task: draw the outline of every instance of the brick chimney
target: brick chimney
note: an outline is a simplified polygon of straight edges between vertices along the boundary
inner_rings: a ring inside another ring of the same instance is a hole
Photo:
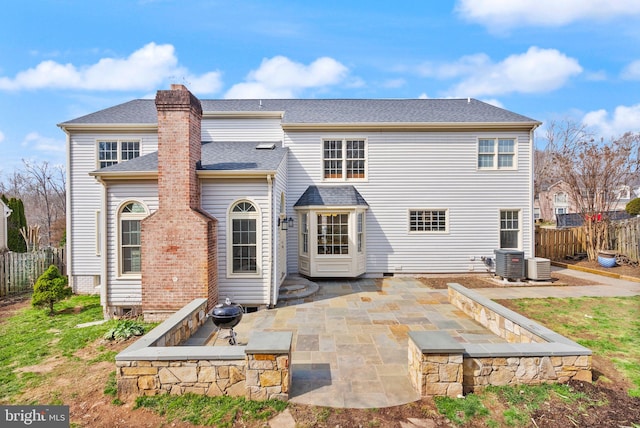
[[[182,85],[172,85],[170,90],[158,90],[155,101],[158,115],[158,185],[159,209],[142,222],[141,236],[142,256],[142,310],[146,321],[162,321],[195,298],[207,298],[211,309],[217,300],[217,220],[202,210],[200,202],[200,188],[196,170],[201,157],[201,127],[202,109],[199,100]]]

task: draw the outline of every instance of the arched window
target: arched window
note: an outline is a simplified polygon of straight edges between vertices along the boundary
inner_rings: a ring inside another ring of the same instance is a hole
[[[147,216],[147,211],[145,206],[138,202],[130,202],[123,204],[118,214],[119,220],[119,273],[122,275],[137,275],[141,273],[141,220]]]
[[[229,261],[227,265],[230,273],[236,275],[248,274],[254,275],[259,273],[259,214],[257,209],[251,202],[245,201],[241,201],[234,204],[230,210],[229,219],[230,233],[229,240],[230,244],[228,253]]]

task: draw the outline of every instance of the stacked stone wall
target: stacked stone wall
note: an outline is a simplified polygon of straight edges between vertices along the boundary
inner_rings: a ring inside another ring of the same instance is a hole
[[[591,367],[591,355],[587,356],[568,356],[520,357],[502,357],[464,358],[463,369],[463,377],[464,393],[479,392],[488,386],[502,386],[523,384],[534,385],[545,383],[565,383],[571,379],[591,382],[592,378]]]

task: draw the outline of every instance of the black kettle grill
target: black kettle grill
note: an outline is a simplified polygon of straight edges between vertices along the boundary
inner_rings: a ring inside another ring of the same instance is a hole
[[[212,319],[212,321],[218,329],[230,329],[230,335],[226,337],[230,345],[237,345],[236,334],[232,329],[241,321],[243,314],[243,309],[241,305],[234,303],[227,297],[224,303],[220,303],[214,306],[214,307],[206,316]]]

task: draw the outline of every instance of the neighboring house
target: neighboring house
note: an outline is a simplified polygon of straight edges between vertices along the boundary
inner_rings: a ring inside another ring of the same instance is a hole
[[[195,297],[208,297],[211,305],[226,296],[250,308],[276,305],[279,287],[286,275],[298,273],[309,277],[380,277],[384,275],[486,271],[481,257],[493,257],[495,248],[511,248],[524,251],[526,257],[534,256],[532,168],[533,132],[540,122],[473,99],[353,100],[308,99],[222,100],[198,100],[182,85],[173,85],[171,90],[157,92],[156,100],[135,100],[59,124],[68,136],[67,245],[69,280],[76,292],[92,292],[99,286],[106,317],[130,311],[143,313],[147,319],[162,319]]]
[[[559,181],[541,189],[534,201],[534,219],[536,220],[557,222],[557,215],[568,214],[575,214],[579,213],[579,207],[571,196],[570,188],[566,182]],[[637,185],[634,187],[628,185],[624,185],[613,193],[612,199],[617,198],[612,203],[609,211],[613,212],[620,211],[624,211],[627,203],[631,200],[640,195],[640,189]]]
[[[13,211],[0,199],[0,252],[8,249],[8,242],[7,244],[8,236],[8,229],[7,231],[8,218]]]
[[[549,221],[555,222],[557,214],[577,213],[577,205],[570,196],[570,189],[566,182],[562,181],[558,181],[541,189],[534,202],[534,220]]]

